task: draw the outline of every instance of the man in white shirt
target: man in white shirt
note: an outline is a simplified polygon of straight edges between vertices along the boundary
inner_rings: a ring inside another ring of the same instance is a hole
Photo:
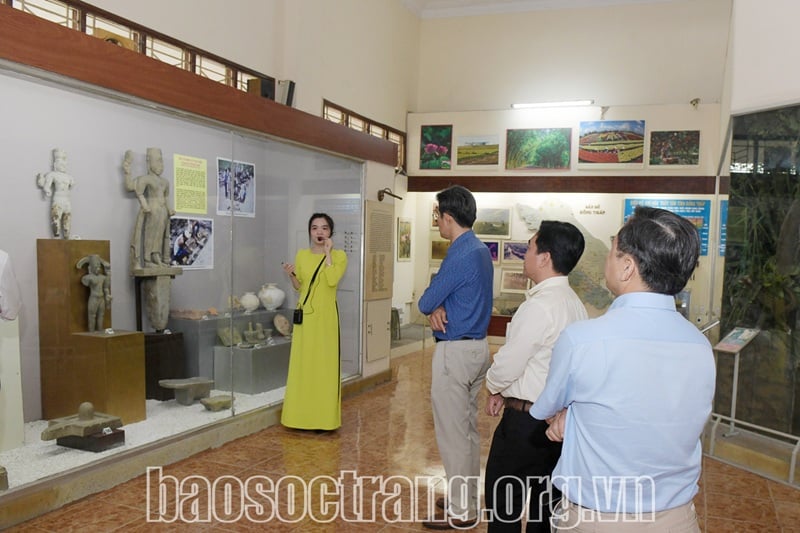
[[[585,242],[581,232],[571,223],[543,220],[538,231],[530,238],[524,260],[523,271],[535,284],[513,317],[505,345],[498,351],[486,376],[486,384],[490,394],[485,411],[491,416],[498,416],[502,410],[503,416],[495,432],[486,466],[485,485],[486,508],[490,512],[488,532],[513,531],[520,532],[527,499],[530,492],[526,531],[549,532],[550,503],[547,478],[557,463],[561,450],[560,443],[550,441],[545,435],[548,426],[546,422],[532,418],[528,412],[544,387],[549,368],[552,349],[561,331],[569,324],[587,318],[586,309],[569,284],[567,276],[578,262],[584,250]],[[535,478],[544,478],[538,483]]]

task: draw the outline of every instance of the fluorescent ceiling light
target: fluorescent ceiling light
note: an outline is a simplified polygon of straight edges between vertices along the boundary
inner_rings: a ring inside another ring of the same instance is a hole
[[[585,100],[557,101],[551,102],[529,103],[517,103],[510,105],[513,109],[536,108],[561,107],[586,106],[594,104],[594,99],[587,99]]]

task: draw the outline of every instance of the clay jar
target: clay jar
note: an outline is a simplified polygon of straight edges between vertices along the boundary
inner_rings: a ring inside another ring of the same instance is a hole
[[[285,299],[285,292],[274,283],[264,284],[258,293],[258,298],[266,310],[273,311],[278,309]]]
[[[251,312],[255,310],[259,307],[259,299],[254,292],[247,292],[240,297],[240,304],[242,305],[246,312]]]

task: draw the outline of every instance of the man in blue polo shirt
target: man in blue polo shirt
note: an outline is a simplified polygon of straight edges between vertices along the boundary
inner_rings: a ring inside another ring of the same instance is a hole
[[[605,264],[606,285],[617,298],[602,317],[573,324],[564,329],[554,347],[545,387],[529,411],[534,418],[551,422],[546,436],[563,444],[561,456],[553,474],[553,484],[564,494],[555,530],[568,532],[637,533],[642,531],[699,533],[692,497],[697,493],[702,461],[701,434],[710,414],[715,387],[715,366],[710,341],[675,309],[674,295],[685,287],[697,264],[701,241],[695,227],[687,220],[665,210],[639,206],[615,238]]]
[[[480,439],[477,428],[477,397],[491,362],[486,336],[491,315],[493,291],[493,266],[488,247],[478,239],[471,229],[476,219],[476,202],[471,192],[462,186],[454,186],[437,193],[439,233],[451,244],[438,272],[433,278],[418,303],[419,310],[428,317],[436,342],[432,365],[431,397],[437,443],[448,480],[448,499],[439,501],[434,513],[422,526],[432,529],[444,529],[470,527],[478,520],[478,483],[480,475]]]

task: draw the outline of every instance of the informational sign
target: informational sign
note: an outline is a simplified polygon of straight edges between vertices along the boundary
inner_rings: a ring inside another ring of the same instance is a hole
[[[640,205],[668,210],[689,220],[698,230],[701,240],[701,255],[708,255],[710,219],[711,204],[710,200],[676,199],[626,199],[624,207],[624,222],[633,214],[636,207]]]
[[[175,211],[180,213],[207,214],[207,168],[205,159],[176,154],[174,154],[173,166],[174,170],[174,205]]]
[[[390,298],[393,284],[393,266],[394,262],[393,247],[393,222],[394,216],[393,205],[370,201],[366,201],[365,213],[366,217],[365,232],[365,300],[374,300],[386,298]]]
[[[759,333],[761,329],[752,328],[734,327],[718,344],[714,346],[714,350],[729,353],[738,353],[754,339]]]

